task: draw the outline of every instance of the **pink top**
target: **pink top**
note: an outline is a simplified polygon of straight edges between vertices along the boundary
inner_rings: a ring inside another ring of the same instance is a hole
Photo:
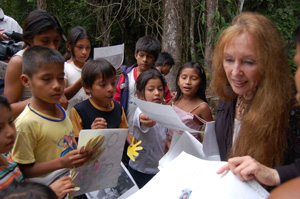
[[[205,124],[206,124],[207,121],[206,121],[197,115],[193,114],[192,112],[198,108],[200,106],[205,103],[206,105],[206,102],[202,102],[192,109],[191,111],[187,112],[181,109],[173,104],[172,107],[175,111],[184,124],[188,127],[199,131],[201,130],[204,123]],[[175,132],[180,134],[180,135],[184,132],[177,130],[169,129],[167,133],[168,139],[170,142],[172,139],[173,133]],[[191,133],[196,139],[200,141],[199,138],[199,133]],[[200,125],[194,121],[194,117],[195,117],[200,121],[203,123],[203,124]]]

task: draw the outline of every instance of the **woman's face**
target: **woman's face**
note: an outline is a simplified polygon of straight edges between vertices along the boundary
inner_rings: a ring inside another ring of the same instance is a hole
[[[243,33],[233,38],[226,44],[224,49],[223,66],[226,73],[227,78],[233,90],[237,95],[241,95],[246,99],[252,99],[252,98],[256,91],[256,89],[261,80],[262,75],[259,69],[255,46],[254,41],[251,35],[247,33]]]

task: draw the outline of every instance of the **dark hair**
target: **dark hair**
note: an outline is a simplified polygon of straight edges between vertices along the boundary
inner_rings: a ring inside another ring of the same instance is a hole
[[[77,42],[77,41],[82,39],[87,38],[90,42],[91,44],[91,37],[87,30],[80,26],[76,26],[71,29],[67,37],[67,41],[66,43],[70,45],[71,51],[71,52],[67,49],[66,48],[66,52],[64,56],[65,60],[67,60],[71,58],[71,55],[75,57],[73,49],[75,46]]]
[[[175,64],[174,60],[172,56],[172,55],[167,52],[163,52],[159,54],[158,57],[157,61],[155,62],[155,66],[162,66],[165,61],[167,64],[167,65],[171,66]]]
[[[163,92],[165,93],[165,84],[166,84],[163,77],[162,73],[161,73],[155,68],[151,68],[140,74],[136,81],[136,92],[140,93],[139,94],[139,96],[141,96],[145,97],[145,88],[147,84],[150,79],[155,79],[157,78],[161,80],[163,88]]]
[[[10,105],[6,96],[2,94],[0,94],[0,108],[2,106],[7,107],[10,111],[11,109]]]
[[[54,29],[58,32],[61,37],[63,32],[63,31],[59,22],[56,17],[46,11],[41,9],[37,9],[29,13],[29,14],[24,21],[22,38],[25,43],[25,44],[24,48],[31,45],[27,42],[34,38],[34,36],[43,32]]]
[[[81,75],[82,80],[82,84],[84,87],[91,88],[96,79],[100,77],[99,76],[105,81],[105,80],[114,76],[116,76],[116,70],[111,64],[111,63],[106,60],[102,58],[97,58],[99,59],[93,60],[91,59],[86,62],[83,67]]]
[[[142,37],[137,41],[135,49],[135,53],[138,53],[139,51],[143,51],[147,53],[153,54],[157,60],[158,54],[159,54],[161,50],[161,46],[158,40],[153,37],[149,36],[145,36],[143,37]]]
[[[178,83],[180,75],[183,69],[188,68],[194,68],[195,70],[198,74],[201,80],[196,95],[198,97],[204,101],[207,102],[205,91],[206,91],[206,76],[204,68],[198,63],[191,62],[187,62],[180,68],[179,69],[176,78],[176,89],[177,93],[174,100],[175,101],[179,100],[182,94],[182,91],[181,91],[179,86]]]
[[[24,52],[22,60],[22,73],[27,75],[30,79],[32,76],[42,64],[55,63],[64,65],[64,60],[62,56],[58,51],[48,47],[44,46],[34,46],[29,48]]]
[[[300,25],[294,32],[294,37],[296,42],[299,43],[300,43]]]
[[[13,181],[10,185],[2,190],[1,190],[0,194],[0,198],[3,199],[58,199],[57,195],[55,193],[52,189],[45,185],[37,183],[31,182],[19,182]]]

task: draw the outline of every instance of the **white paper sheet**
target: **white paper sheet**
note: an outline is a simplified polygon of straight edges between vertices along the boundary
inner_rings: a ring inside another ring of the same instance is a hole
[[[101,147],[105,147],[104,153],[100,156],[98,160],[89,164],[75,169],[75,172],[79,172],[79,173],[73,182],[75,186],[80,187],[80,191],[72,192],[72,196],[76,196],[93,191],[116,186],[118,181],[119,174],[120,168],[120,164],[128,129],[97,129],[93,130],[81,130],[79,135],[78,148],[86,145],[91,138],[95,138],[99,135],[104,135],[105,139]]]
[[[113,187],[86,193],[87,198],[90,199],[125,199],[129,197],[131,195],[139,190],[138,186],[137,186],[129,172],[123,164],[121,161],[121,168],[119,173],[119,177],[117,186]]]
[[[100,47],[94,48],[94,59],[101,58],[103,58],[110,62],[115,68],[116,69],[117,69],[122,65],[124,58],[124,44],[120,44],[120,45],[109,46],[105,47]]]
[[[217,170],[226,163],[226,162],[202,160],[186,153],[182,152],[178,157],[171,162],[140,190],[136,193],[132,195],[129,199],[167,198],[178,199],[182,198],[183,193],[188,191],[190,195],[189,199],[210,198],[214,198],[231,199],[235,198],[242,199],[264,199],[268,197],[269,193],[255,181],[253,180],[247,182],[243,182],[240,180],[230,171],[220,175],[215,173]]]
[[[213,156],[218,156],[219,158],[219,150],[217,142],[217,140],[215,132],[215,121],[211,121],[213,122],[207,122],[206,125],[204,134],[203,147],[203,151],[206,157]],[[219,159],[220,161],[220,158]]]
[[[203,145],[192,135],[188,132],[185,131],[181,136],[179,134],[175,133],[174,133],[171,146],[170,149],[167,154],[165,154],[161,160],[159,162],[159,168],[160,170],[164,168],[173,160],[183,151],[189,154],[202,159],[205,159],[205,155],[203,151]],[[174,142],[173,141],[174,139],[178,141]]]
[[[146,115],[151,119],[163,126],[170,129],[176,129],[184,131],[193,132],[200,132],[198,131],[190,128],[185,125],[178,116],[171,106],[154,103],[141,100],[137,98],[134,98],[134,100],[143,113],[144,114]]]

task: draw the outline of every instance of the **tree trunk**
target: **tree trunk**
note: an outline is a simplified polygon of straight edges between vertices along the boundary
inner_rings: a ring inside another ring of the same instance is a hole
[[[238,5],[238,14],[242,12],[244,3],[244,0],[239,0]]]
[[[190,47],[191,59],[193,62],[197,62],[197,59],[195,47],[195,40],[194,36],[195,28],[195,0],[190,0],[191,2],[191,6],[190,4],[191,9],[190,24]]]
[[[207,73],[208,73],[210,77],[212,73],[212,64],[213,46],[211,42],[214,37],[214,28],[216,25],[215,21],[212,18],[212,14],[217,12],[218,8],[218,0],[206,0],[206,8],[207,12],[206,17],[207,21],[206,30],[206,35],[205,50],[204,67],[208,68],[207,69]],[[208,84],[210,81],[210,79],[208,79]]]
[[[182,56],[181,58],[182,52],[182,31],[183,33],[182,27],[184,16],[184,0],[165,0],[164,5],[163,31],[162,44],[163,50],[169,52],[173,56],[175,63],[170,72],[166,77],[170,91],[176,91],[176,75],[178,70],[182,63]]]
[[[37,8],[40,9],[47,10],[47,4],[46,0],[37,0]]]

